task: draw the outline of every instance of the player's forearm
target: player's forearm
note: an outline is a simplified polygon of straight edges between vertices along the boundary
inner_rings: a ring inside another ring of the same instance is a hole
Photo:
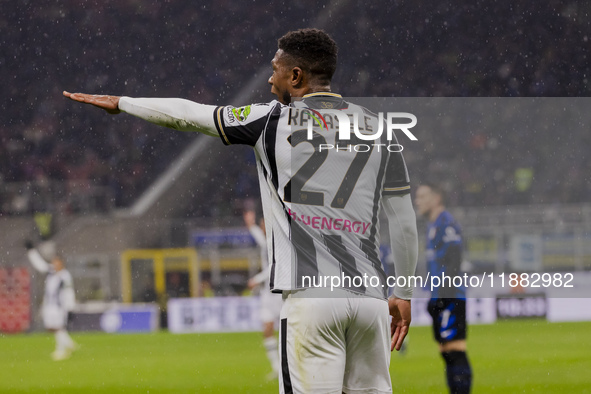
[[[49,271],[49,265],[43,258],[39,252],[35,249],[30,249],[27,253],[29,260],[35,269],[40,272],[45,273]]]
[[[263,283],[268,279],[269,275],[269,270],[268,266],[263,268],[263,270],[251,278],[251,281],[257,285],[261,285]]]
[[[415,274],[417,264],[418,250],[418,237],[416,225],[416,217],[409,194],[401,197],[397,196],[388,197],[384,199],[384,206],[388,219],[391,244],[395,267],[395,275],[398,277],[402,276],[407,278]],[[397,286],[394,290],[393,295],[398,298],[407,299],[412,298],[413,288],[408,285],[404,287]]]
[[[200,104],[188,100],[176,98],[134,98],[122,96],[119,100],[118,108],[122,111],[159,125],[183,131],[197,131],[212,136],[218,136],[214,122],[214,113],[216,106]]]
[[[258,226],[257,225],[253,225],[249,227],[249,231],[251,235],[254,239],[257,244],[260,248],[266,248],[266,238],[265,234],[262,229]]]
[[[266,237],[264,232],[259,226],[255,225],[249,226],[249,231],[252,236],[259,247],[260,248],[266,248]],[[262,283],[268,279],[269,275],[269,268],[265,261],[263,261],[263,268],[261,272],[254,276],[251,280],[258,285],[262,284]]]

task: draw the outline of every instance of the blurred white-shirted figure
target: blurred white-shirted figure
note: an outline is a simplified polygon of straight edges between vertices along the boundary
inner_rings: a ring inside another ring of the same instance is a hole
[[[261,308],[260,313],[260,317],[263,324],[263,342],[266,350],[267,356],[271,364],[273,371],[267,378],[274,379],[278,377],[280,366],[278,348],[278,341],[275,335],[275,329],[279,322],[282,303],[282,295],[270,292],[269,279],[270,272],[267,254],[267,246],[266,237],[264,229],[264,219],[260,219],[260,227],[256,223],[256,215],[254,211],[246,210],[243,215],[245,224],[260,249],[262,270],[248,281],[248,286],[251,290],[261,285],[260,298]]]
[[[28,250],[27,254],[28,258],[32,265],[38,272],[47,274],[45,282],[45,288],[42,306],[42,316],[44,325],[47,330],[55,334],[56,347],[51,356],[55,361],[63,360],[69,358],[72,352],[77,348],[77,344],[73,341],[66,329],[68,314],[75,307],[75,293],[74,293],[72,276],[64,266],[64,261],[62,257],[55,255],[49,264],[34,247],[29,241],[26,245]]]

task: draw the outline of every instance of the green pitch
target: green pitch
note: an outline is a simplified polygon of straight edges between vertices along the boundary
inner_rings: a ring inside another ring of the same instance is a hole
[[[74,333],[73,337],[82,347],[68,360],[54,363],[49,356],[54,347],[53,338],[47,334],[0,336],[0,393],[90,393],[94,392],[117,393],[277,393],[277,382],[266,382],[265,377],[270,371],[259,333],[232,334],[175,335],[163,332],[156,334],[134,335],[118,335]],[[517,322],[503,322],[492,325],[471,326],[469,333],[469,354],[474,372],[474,393],[506,392],[575,393],[591,392],[591,323],[550,323],[529,320]],[[408,351],[405,355],[393,354],[391,370],[395,392],[416,393],[446,393],[442,361],[439,356],[428,327],[413,327],[409,338]]]

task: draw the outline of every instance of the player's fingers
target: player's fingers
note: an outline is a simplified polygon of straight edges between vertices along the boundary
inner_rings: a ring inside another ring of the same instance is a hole
[[[392,326],[392,334],[391,347],[391,351],[393,351],[396,347],[400,333],[400,327],[398,326]],[[399,350],[399,349],[400,348],[396,349]]]
[[[71,95],[71,98],[77,101],[94,105],[102,108],[105,107],[105,101],[103,97],[103,96],[94,95],[81,93],[75,93]]]
[[[75,101],[82,102],[86,102],[86,99],[85,94],[77,93],[68,93],[67,97]]]
[[[398,344],[400,335],[399,329],[397,329],[393,337],[392,336],[391,346],[391,350],[392,352],[395,348],[398,351],[400,348]]]
[[[402,326],[404,327],[400,327],[400,329],[399,333],[395,347],[398,352],[401,348],[404,340],[408,332],[408,327]]]
[[[392,319],[390,325],[391,323],[391,337],[395,335],[396,330],[399,325],[398,321],[397,321],[394,319]]]
[[[64,90],[63,95],[66,97],[75,101],[83,101],[82,94],[78,93],[72,93],[65,91]]]

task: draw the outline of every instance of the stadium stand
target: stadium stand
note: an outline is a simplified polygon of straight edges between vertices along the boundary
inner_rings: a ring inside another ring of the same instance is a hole
[[[197,7],[193,3],[125,0],[44,1],[5,3],[0,20],[2,39],[0,85],[5,95],[0,112],[0,234],[6,234],[0,246],[0,266],[10,268],[23,265],[22,239],[39,237],[32,215],[39,212],[53,213],[55,246],[68,257],[79,281],[94,295],[79,294],[81,300],[120,300],[119,257],[128,248],[190,247],[194,229],[240,226],[243,206],[258,206],[258,188],[252,152],[246,148],[225,148],[214,139],[162,129],[124,115],[115,118],[65,101],[62,90],[142,96],[182,97],[205,103],[238,105],[273,99],[265,82],[278,37],[288,30],[313,25],[318,16],[318,2],[242,2],[235,0],[201,1]],[[348,0],[333,0],[326,8],[324,26],[340,45],[340,58],[332,89],[346,96],[407,97],[590,97],[588,48],[591,6],[583,1],[551,1],[526,5],[506,0],[453,5],[425,0],[410,2],[396,1],[387,7]],[[492,136],[473,128],[442,134],[435,127],[421,137],[421,150],[404,152],[414,185],[431,177],[442,181],[466,231],[467,256],[472,272],[507,268],[511,239],[524,233],[536,235],[544,253],[540,262],[544,270],[590,270],[589,236],[591,183],[590,135],[533,131],[514,133],[505,129]],[[242,172],[224,170],[226,163],[240,163]],[[33,280],[33,294],[43,289]],[[207,153],[207,161],[198,158]]]
[[[71,1],[16,2],[6,6],[2,16],[3,45],[2,63],[7,72],[0,74],[0,85],[6,97],[0,115],[0,213],[16,215],[47,209],[61,214],[108,211],[120,207],[129,207],[197,135],[161,131],[130,117],[109,118],[102,113],[73,106],[61,98],[61,89],[134,95],[187,97],[205,103],[226,104],[274,54],[276,38],[286,30],[308,24],[315,17],[313,2],[283,5],[279,14],[266,4],[259,7],[239,1],[202,1],[199,8],[187,3],[121,1],[86,2],[82,8]],[[341,46],[339,67],[333,89],[347,96],[590,96],[589,61],[586,51],[591,32],[588,16],[591,7],[583,1],[552,1],[541,4],[518,4],[508,1],[454,5],[424,1],[417,3],[397,2],[390,7],[349,2],[338,19],[343,22],[327,28]],[[511,146],[516,161],[498,160],[498,140],[471,130],[452,137],[467,154],[461,158],[435,150],[426,155],[407,156],[415,180],[422,178],[421,169],[434,174],[443,167],[456,174],[447,187],[457,191],[452,204],[465,206],[588,201],[591,194],[588,179],[591,167],[588,135],[574,136],[555,151],[549,151],[550,140],[516,135],[503,146]],[[247,176],[224,181],[233,184],[218,201],[254,198],[257,194],[254,170]],[[187,213],[191,216],[232,214],[226,205]],[[514,179],[532,178],[526,193],[515,192]],[[499,169],[492,182],[482,185],[482,170],[493,167]],[[255,100],[266,101],[272,98],[266,90],[254,92]],[[248,22],[228,24],[226,17]],[[573,159],[555,161],[555,154]],[[354,21],[354,29],[345,21]],[[551,185],[544,178],[554,179]]]

